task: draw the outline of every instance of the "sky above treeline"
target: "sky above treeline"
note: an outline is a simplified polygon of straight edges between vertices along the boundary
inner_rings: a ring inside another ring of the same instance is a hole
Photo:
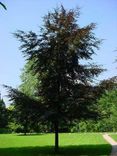
[[[116,75],[117,69],[116,70],[117,64],[115,61],[117,54],[117,0],[60,0],[5,0],[1,0],[7,7],[7,12],[0,6],[0,85],[4,84],[11,86],[15,88],[19,86],[21,82],[20,77],[22,69],[25,63],[25,60],[22,55],[19,49],[20,44],[15,37],[14,39],[13,33],[18,30],[29,31],[31,30],[38,33],[39,32],[39,28],[43,23],[43,16],[47,14],[49,10],[51,11],[58,6],[63,5],[66,9],[70,9],[78,7],[80,8],[80,17],[78,20],[78,24],[82,27],[87,25],[93,22],[98,25],[94,31],[96,37],[103,40],[102,45],[101,43],[100,48],[97,52],[96,50],[96,54],[93,58],[93,62],[103,66],[107,71],[103,73],[97,78],[97,82],[100,80],[106,79]],[[4,100],[5,100],[8,105],[8,99],[4,96],[8,93],[0,86],[0,91]]]

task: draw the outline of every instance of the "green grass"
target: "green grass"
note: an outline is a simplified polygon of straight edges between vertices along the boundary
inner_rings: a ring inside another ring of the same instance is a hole
[[[30,135],[26,136],[14,134],[1,134],[0,137],[0,156],[46,156],[56,155],[54,153],[54,134],[48,134]],[[64,134],[60,134],[60,150],[58,155],[55,156],[57,156],[61,155],[72,156],[84,155],[91,156],[89,155],[95,156],[100,155],[104,156],[105,154],[106,156],[110,154],[111,150],[111,146],[104,140],[101,134],[97,133],[65,133]]]
[[[112,137],[117,143],[117,134],[113,133],[110,133],[109,136]]]

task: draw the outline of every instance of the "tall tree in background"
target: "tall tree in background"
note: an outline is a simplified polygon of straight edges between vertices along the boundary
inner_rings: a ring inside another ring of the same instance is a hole
[[[96,65],[87,63],[86,65],[85,61],[92,59],[92,55],[95,54],[94,49],[98,49],[100,42],[95,36],[93,32],[92,32],[96,25],[92,23],[91,24],[81,28],[78,24],[79,14],[79,9],[73,10],[65,10],[63,6],[59,7],[61,8],[56,8],[52,13],[48,13],[44,18],[44,24],[40,31],[40,36],[30,30],[29,34],[22,31],[18,31],[15,35],[22,43],[21,48],[24,55],[27,61],[32,61],[30,69],[37,78],[38,105],[42,105],[41,110],[44,118],[52,122],[54,126],[55,132],[55,151],[58,152],[59,142],[58,134],[59,132],[59,126],[62,120],[68,120],[77,119],[88,117],[94,117],[94,114],[89,104],[90,104],[89,100],[91,95],[87,93],[89,93],[90,86],[93,81],[94,76],[98,76],[103,70]],[[17,98],[19,93],[14,92],[14,90],[10,89],[9,95],[13,95],[12,96],[11,100],[15,100],[15,103],[17,103]],[[81,64],[82,59],[84,62]],[[22,99],[26,96],[22,96]],[[31,100],[28,101],[30,104]]]
[[[109,127],[108,130],[110,129],[110,131],[117,131],[117,88],[116,88],[112,90],[107,91],[109,90],[106,90],[106,91],[97,102],[102,116],[101,118],[104,123],[108,122],[106,123],[108,123],[107,127]],[[109,125],[111,126],[108,126]]]
[[[97,98],[99,100],[100,97],[107,91],[109,91],[117,89],[117,76],[114,76],[114,77],[107,79],[103,79],[105,80],[100,81],[100,83],[95,86],[94,87],[94,91],[92,91],[96,94],[94,95],[97,102]]]
[[[30,70],[31,64],[32,66],[32,61],[28,61],[25,65],[22,71],[20,78],[21,78],[21,82],[22,82],[20,86],[19,85],[19,90],[26,94],[27,95],[31,97],[36,97],[37,91],[38,82],[37,77],[33,72],[33,71]]]
[[[8,121],[7,110],[4,102],[3,99],[0,99],[0,128],[6,128],[6,127],[8,123]]]
[[[113,76],[115,77],[112,77],[108,79],[106,79],[100,82],[99,86],[100,90],[101,93],[101,90],[103,94],[105,90],[106,91],[110,91],[116,89],[117,89],[117,76]]]

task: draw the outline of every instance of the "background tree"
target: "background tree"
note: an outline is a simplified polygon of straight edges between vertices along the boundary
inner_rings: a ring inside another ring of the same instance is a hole
[[[72,124],[71,131],[74,132],[79,132],[77,131],[84,132],[104,132],[111,131],[109,132],[116,131],[116,111],[116,98],[117,82],[117,78],[115,75],[114,77],[100,81],[100,83],[96,85],[92,86],[93,87],[89,90],[91,91],[90,94],[92,95],[92,99],[91,99],[90,103],[95,103],[94,107],[92,108],[98,110],[99,114],[97,119],[95,120],[90,120],[90,119],[78,121],[77,120],[73,121],[73,126]],[[111,100],[112,102],[109,101]],[[115,105],[114,103],[115,101]],[[88,92],[89,94],[89,91]]]
[[[7,107],[8,117],[8,124],[7,128],[8,126],[8,131],[14,133],[19,133],[24,132],[24,129],[22,128],[24,128],[22,124],[21,126],[21,122],[20,124],[17,119],[17,115],[16,111],[14,107],[14,104],[10,104],[10,105],[11,106]]]
[[[114,77],[107,79],[105,79],[101,81],[97,84],[93,86],[93,94],[95,101],[95,102],[100,99],[103,94],[107,91],[110,91],[117,88],[117,78],[115,75]]]
[[[101,81],[98,86],[100,94],[102,94],[106,91],[109,91],[117,89],[117,76],[114,76],[114,77],[107,79]]]
[[[106,91],[98,101],[99,102],[97,102],[99,106],[99,110],[101,111],[102,116],[101,120],[105,123],[106,121],[107,125],[106,130],[111,131],[117,131],[117,89],[113,89],[115,90],[107,91]]]
[[[19,90],[26,94],[27,95],[31,97],[34,97],[35,99],[37,92],[37,88],[38,84],[37,77],[38,76],[34,75],[33,71],[30,70],[30,69],[32,65],[32,61],[28,61],[25,65],[23,69],[20,77],[21,79],[21,85],[19,86]]]
[[[19,127],[22,127],[22,133],[23,131],[26,136],[27,131],[28,132],[30,132],[30,130],[36,127],[36,126],[39,122],[39,117],[41,111],[40,107],[41,108],[38,102],[37,100],[36,102],[36,99],[31,98],[27,95],[20,91],[7,86],[3,86],[6,87],[8,90],[8,97],[9,97],[11,101],[13,101],[12,105],[11,105],[13,108],[12,113],[12,117],[11,117],[14,121],[14,123],[16,123],[20,125]]]
[[[3,99],[0,99],[0,128],[6,128],[8,123],[8,119],[7,110],[4,102]]]
[[[86,64],[85,61],[92,59],[92,55],[95,54],[94,49],[98,49],[100,42],[95,36],[93,32],[92,32],[96,25],[92,23],[89,25],[81,28],[78,24],[77,21],[79,17],[79,9],[73,10],[65,10],[63,6],[59,7],[61,8],[56,8],[52,13],[48,13],[44,18],[44,24],[41,30],[39,35],[33,32],[26,33],[22,31],[17,32],[15,35],[22,43],[21,48],[23,53],[27,60],[33,62],[30,69],[37,77],[38,83],[38,104],[43,106],[42,112],[45,119],[51,121],[54,127],[55,131],[55,151],[58,151],[58,137],[59,127],[60,123],[64,120],[70,120],[83,118],[90,117],[94,117],[94,111],[89,104],[90,94],[84,94],[84,90],[88,89],[93,81],[94,76],[98,76],[103,70],[98,66],[93,64]],[[15,100],[15,103],[18,103],[19,95],[13,91],[13,94],[9,93],[11,100]],[[29,100],[24,104],[31,103],[31,100]],[[26,97],[23,95],[21,99],[25,101],[23,98]],[[85,63],[80,63],[82,59]],[[11,87],[9,91],[12,91]],[[25,105],[22,109],[26,107]]]

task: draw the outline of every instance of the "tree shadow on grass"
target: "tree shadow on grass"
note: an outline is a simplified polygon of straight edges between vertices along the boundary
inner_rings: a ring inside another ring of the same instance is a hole
[[[108,144],[103,144],[99,145],[86,145],[72,146],[68,146],[60,147],[59,152],[60,153],[56,154],[54,152],[54,147],[52,146],[36,147],[25,147],[17,148],[19,147],[15,148],[0,148],[0,156],[82,156],[80,155],[85,156],[109,156],[109,155],[111,152],[111,146]]]

